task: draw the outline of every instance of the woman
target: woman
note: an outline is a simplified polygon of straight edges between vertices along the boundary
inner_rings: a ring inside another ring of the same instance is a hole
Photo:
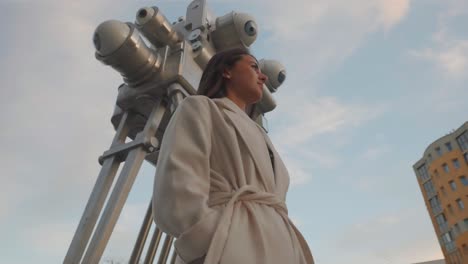
[[[198,91],[199,95],[186,98],[175,112],[166,129],[158,160],[153,199],[153,210],[156,224],[165,232],[176,237],[175,248],[178,254],[178,263],[233,264],[308,264],[313,263],[312,255],[303,237],[288,218],[285,199],[289,183],[289,176],[284,165],[265,132],[246,113],[246,109],[261,99],[263,87],[266,77],[260,70],[256,59],[245,50],[235,49],[216,54],[209,62],[202,76]]]

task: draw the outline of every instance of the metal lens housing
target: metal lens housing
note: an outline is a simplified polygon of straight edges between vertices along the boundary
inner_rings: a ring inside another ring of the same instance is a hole
[[[223,50],[232,48],[241,47],[247,48],[255,41],[258,33],[258,27],[256,23],[254,18],[248,14],[232,12],[216,19],[216,25],[215,29],[211,34],[215,47],[219,50]]]
[[[249,36],[256,36],[257,32],[257,25],[254,20],[249,20],[249,21],[245,23],[244,28],[245,33]]]
[[[286,70],[284,66],[278,61],[274,60],[267,60],[263,59],[259,61],[261,71],[268,77],[267,81],[265,83],[268,88],[272,93],[277,91],[278,87],[285,81],[286,77]]]
[[[172,25],[166,17],[160,11],[157,7],[146,7],[141,9],[137,12],[136,21],[136,26],[151,43],[156,47],[172,46],[178,43],[183,39],[181,35],[174,29]]]
[[[159,55],[149,48],[144,42],[133,24],[129,23],[125,23],[115,20],[110,20],[100,24],[95,31],[93,39],[96,50],[95,54],[96,58],[105,64],[110,66],[122,74],[124,80],[129,86],[134,87],[141,85],[152,80],[160,69],[162,60]]]

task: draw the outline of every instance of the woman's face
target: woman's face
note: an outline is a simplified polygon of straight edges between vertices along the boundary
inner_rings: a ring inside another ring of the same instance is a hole
[[[225,71],[223,76],[226,80],[227,93],[228,97],[233,97],[238,100],[246,106],[258,102],[262,97],[263,85],[267,79],[266,75],[261,72],[257,60],[253,56],[247,55],[243,55],[242,58],[237,61],[232,68]]]

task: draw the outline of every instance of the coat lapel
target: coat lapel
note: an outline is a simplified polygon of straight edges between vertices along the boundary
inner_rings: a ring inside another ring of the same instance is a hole
[[[257,131],[257,129],[261,129],[255,122],[233,102],[227,98],[222,98],[218,99],[213,99],[217,102],[219,102],[225,107],[224,111],[227,117],[238,132],[239,136],[244,143],[250,154],[255,164],[262,179],[264,179],[266,188],[273,188],[268,191],[274,191],[273,184],[273,170],[266,146],[270,147],[274,154],[275,155],[274,149],[270,141],[265,137],[264,132]],[[258,142],[258,137],[250,136],[254,133],[259,133],[264,140],[263,142]]]
[[[278,171],[277,167],[278,165],[277,159],[278,155],[269,137],[266,133],[265,131],[260,125],[256,124],[258,128],[261,132],[264,139],[268,147],[271,151],[273,155],[272,161],[273,163],[273,172],[275,179],[275,183],[276,181],[276,174]]]

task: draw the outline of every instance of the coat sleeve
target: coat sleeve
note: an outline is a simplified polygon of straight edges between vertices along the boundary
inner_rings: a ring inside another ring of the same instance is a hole
[[[212,120],[209,99],[201,96],[193,96],[185,99],[176,110],[165,131],[159,155],[156,171],[153,199],[153,213],[156,224],[163,231],[176,237],[175,248],[181,258],[188,263],[206,254],[220,215],[219,211],[207,206],[210,184],[210,163]]]

